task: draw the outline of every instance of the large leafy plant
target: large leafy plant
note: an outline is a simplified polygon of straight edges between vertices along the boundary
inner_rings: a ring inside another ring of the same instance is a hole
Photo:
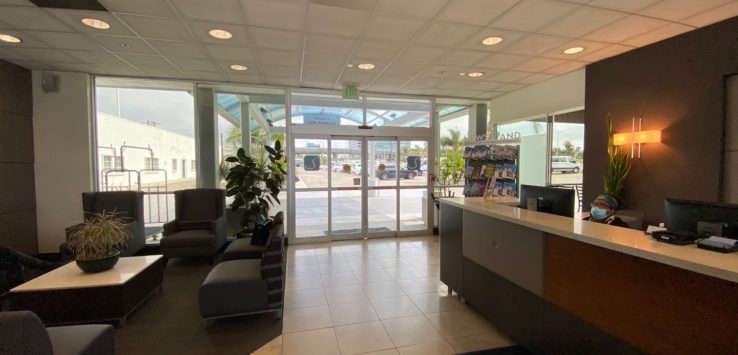
[[[607,121],[608,131],[608,143],[607,147],[608,155],[608,166],[604,181],[604,193],[620,199],[625,180],[631,168],[631,162],[627,153],[622,150],[621,147],[613,144],[613,136],[611,115],[608,113]]]
[[[68,241],[68,245],[73,252],[77,260],[94,260],[106,258],[115,255],[120,249],[125,247],[125,243],[129,236],[126,226],[125,218],[114,212],[107,212],[103,211],[92,216],[79,225],[75,227],[69,236]]]
[[[243,148],[238,149],[236,156],[227,157],[225,161],[231,165],[226,178],[226,196],[234,197],[231,207],[232,211],[236,212],[243,207],[240,224],[243,232],[252,232],[257,224],[261,223],[268,218],[270,207],[281,202],[278,197],[286,176],[285,166],[286,166],[285,158],[280,141],[276,141],[274,147],[264,146],[265,153],[256,158],[246,155]]]

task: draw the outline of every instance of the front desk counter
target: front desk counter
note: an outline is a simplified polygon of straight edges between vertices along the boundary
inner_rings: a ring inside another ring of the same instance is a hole
[[[738,254],[723,254],[699,249],[694,246],[679,246],[656,242],[643,232],[522,209],[477,198],[442,198],[440,212],[441,280],[479,312],[534,354],[738,354]]]

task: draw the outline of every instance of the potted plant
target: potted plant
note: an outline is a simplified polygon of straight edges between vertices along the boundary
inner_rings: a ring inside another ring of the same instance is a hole
[[[104,212],[95,214],[76,227],[69,236],[68,245],[74,254],[77,265],[84,271],[90,273],[101,272],[112,268],[118,261],[120,254],[120,249],[126,247],[126,241],[129,237],[124,218],[114,212]]]
[[[226,196],[234,198],[230,208],[236,213],[240,208],[242,213],[240,222],[241,230],[238,235],[244,235],[253,232],[257,224],[261,223],[269,217],[269,207],[280,203],[278,196],[285,180],[286,172],[286,164],[280,140],[276,140],[273,147],[264,144],[264,154],[257,159],[246,155],[243,148],[239,148],[236,156],[227,157],[226,162],[232,164],[226,177]]]
[[[613,197],[621,201],[621,195],[625,180],[631,168],[631,162],[627,153],[622,150],[621,147],[613,144],[612,118],[609,112],[607,118],[608,134],[608,144],[607,148],[608,154],[608,163],[607,170],[604,181],[604,193]]]

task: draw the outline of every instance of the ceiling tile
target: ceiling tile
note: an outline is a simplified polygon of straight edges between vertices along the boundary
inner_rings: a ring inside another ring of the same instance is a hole
[[[329,89],[334,89],[334,80],[327,81],[313,80],[303,80],[300,86],[301,87],[308,88]]]
[[[636,48],[622,45],[614,44],[597,51],[593,53],[588,53],[578,58],[580,60],[594,62],[624,53]]]
[[[497,52],[503,50],[510,45],[529,33],[487,27],[470,37],[463,45],[464,48],[470,49],[481,50],[491,52]],[[495,45],[490,46],[486,46],[481,43],[486,38],[495,36],[503,38],[503,41]]]
[[[201,59],[190,58],[180,57],[167,57],[168,61],[169,60],[180,69],[185,72],[190,71],[215,71],[216,69],[212,61]]]
[[[62,62],[71,63],[78,62],[78,60],[61,51],[56,49],[38,48],[20,48],[13,49],[21,54],[38,61],[45,62]]]
[[[430,87],[434,87],[444,79],[440,78],[437,78],[422,76],[415,78],[407,83],[400,89],[398,91],[405,89],[424,89]]]
[[[125,53],[121,53],[117,55],[119,55],[122,59],[131,64],[145,71],[148,69],[158,68],[156,69],[173,69],[172,65],[168,62],[162,57],[157,55],[145,55]]]
[[[115,35],[132,36],[134,35],[129,28],[117,19],[113,14],[99,11],[89,11],[62,9],[45,9],[58,19],[66,24],[70,28],[80,32],[94,34]],[[110,25],[110,29],[102,30],[89,27],[81,23],[82,18],[95,18],[106,22]],[[53,29],[47,28],[46,30],[55,30]]]
[[[662,1],[654,4],[640,11],[639,14],[673,21],[677,21],[698,14],[729,2],[731,0],[701,0],[697,1],[691,0],[662,0]]]
[[[544,72],[550,74],[554,74],[558,75],[563,74],[585,67],[587,64],[586,62],[570,61],[551,68],[546,69]]]
[[[375,65],[375,68],[371,70],[361,70],[357,67],[349,68],[347,67],[345,71],[356,71],[368,73],[374,73],[374,75],[384,70],[384,69],[390,61],[386,61],[377,59],[372,59],[355,55],[350,59],[350,64],[357,65],[363,63],[370,63]]]
[[[153,17],[133,15],[118,15],[118,18],[132,28],[140,37],[145,38],[172,40],[192,41],[193,39],[188,29],[182,23],[179,19],[175,19],[158,17]]]
[[[558,59],[546,58],[542,58],[533,58],[529,60],[525,61],[514,66],[510,69],[530,72],[541,72],[551,67],[565,63],[565,61]]]
[[[246,24],[241,7],[237,0],[210,0],[206,1],[198,0],[169,0],[183,17],[202,21],[206,21],[219,23],[242,24]]]
[[[367,12],[359,11],[329,6],[310,4],[308,11],[308,31],[312,33],[316,33],[332,35],[337,34],[349,37],[359,37],[365,28],[371,15]]]
[[[251,27],[249,29],[254,46],[262,48],[282,49],[285,50],[302,51],[304,34],[299,32],[288,31]]]
[[[493,22],[490,26],[496,28],[525,31],[534,31],[550,23],[560,17],[577,9],[578,5],[556,1],[542,0],[522,0],[513,8],[505,13]]]
[[[37,31],[26,31],[26,33],[39,40],[44,42],[50,47],[61,49],[90,50],[99,49],[99,46],[81,34],[69,32],[59,32]]]
[[[611,23],[626,16],[624,13],[615,11],[586,7],[580,7],[580,8],[548,25],[539,30],[538,32],[546,34],[562,36],[575,38],[580,37],[603,26]]]
[[[63,52],[72,57],[73,57],[82,63],[105,64],[120,65],[124,64],[119,58],[107,51],[99,49],[101,50],[67,50]]]
[[[23,0],[0,0],[0,5],[4,5],[21,6],[36,6],[30,2],[31,1]]]
[[[381,0],[381,1],[377,10],[382,12],[420,18],[429,19],[435,16],[448,1],[449,0],[404,0],[400,1],[394,0]]]
[[[517,64],[532,58],[533,57],[519,55],[500,53],[490,55],[490,56],[485,59],[477,63],[477,65],[484,68],[499,69],[503,70],[511,67]]]
[[[413,78],[413,75],[402,75],[392,74],[385,72],[380,75],[372,84],[372,89],[379,90],[376,86],[393,86],[393,91],[408,81]]]
[[[576,60],[589,54],[609,46],[611,44],[600,42],[581,40],[572,40],[571,42],[555,47],[547,52],[542,54],[543,57],[556,58],[568,60]],[[573,54],[565,54],[564,50],[568,49],[573,47],[583,47],[584,49],[582,52]]]
[[[615,10],[625,12],[634,13],[644,8],[661,0],[593,0],[586,4],[592,6]]]
[[[355,40],[346,38],[328,36],[313,34],[308,34],[306,44],[306,52],[316,54],[322,54],[342,56],[346,57],[351,54],[354,46]]]
[[[300,74],[300,66],[286,66],[271,64],[261,64],[260,67],[262,72],[264,76],[268,77],[283,78],[299,78]]]
[[[382,15],[377,15],[370,24],[366,34],[366,38],[380,39],[406,42],[410,40],[421,27],[424,22],[419,20],[401,18],[392,16]]]
[[[675,23],[670,23],[670,24],[652,31],[632,38],[622,42],[624,44],[639,47],[660,41],[696,29],[693,27]]]
[[[459,78],[452,78],[439,82],[434,88],[447,89],[462,89],[466,88],[473,82],[471,78],[457,77]]]
[[[210,57],[218,61],[226,61],[247,62],[245,63],[255,62],[256,58],[255,56],[256,52],[255,49],[237,46],[216,45],[208,44],[204,46]]]
[[[508,82],[515,82],[531,75],[532,74],[528,72],[524,72],[508,70],[509,71],[500,72],[495,75],[491,75],[486,79],[493,81],[510,83]]]
[[[415,46],[407,47],[397,60],[402,62],[423,63],[428,63],[433,61],[437,58],[442,54],[448,50],[444,48],[429,47]]]
[[[467,50],[455,50],[450,54],[438,60],[438,63],[451,65],[462,66],[470,66],[475,63],[489,56],[488,52],[475,51]]]
[[[69,72],[75,72],[95,74],[105,74],[101,69],[94,65],[89,64],[75,63],[61,63],[49,62],[48,64],[56,68],[57,70]]]
[[[486,25],[507,11],[519,1],[517,0],[498,0],[491,4],[489,0],[453,0],[440,12],[436,19],[445,21],[482,26]]]
[[[465,41],[476,32],[478,32],[482,27],[456,24],[445,22],[434,22],[416,39],[417,43],[450,47],[454,47]]]
[[[303,31],[305,27],[305,23],[306,3],[302,2],[278,0],[240,0],[241,6],[245,15],[246,20],[249,25],[299,31]]]
[[[394,61],[384,70],[383,75],[386,74],[401,76],[413,76],[417,74],[424,69],[424,67],[415,63],[403,63]]]
[[[22,43],[11,43],[0,41],[0,47],[6,47],[13,48],[22,47],[43,48],[47,48],[49,47],[46,43],[39,40],[27,33],[22,31],[4,27],[0,24],[0,29],[4,33],[20,38],[22,41]]]
[[[724,5],[687,18],[680,21],[685,24],[698,27],[702,27],[733,17],[738,16],[738,1],[733,1]]]
[[[274,50],[264,49],[259,49],[257,52],[259,61],[262,63],[282,65],[293,66],[300,66],[302,57],[298,52],[291,52]]]
[[[34,70],[53,69],[50,65],[37,61],[29,60],[10,60],[10,62],[30,70]]]
[[[618,43],[643,33],[648,32],[668,24],[668,22],[652,18],[635,15],[630,15],[611,24],[605,26],[583,37],[584,39],[614,43]]]
[[[235,63],[232,61],[215,61],[214,64],[218,70],[226,74],[226,76],[230,76],[231,74],[249,76],[256,76],[261,77],[258,65],[255,63],[243,63],[239,63],[247,66],[247,71],[237,71],[230,68],[230,66]]]
[[[299,86],[299,79],[295,78],[281,78],[271,77],[267,76],[265,79],[265,83],[268,85],[285,86],[291,87],[295,87]]]
[[[345,70],[342,74],[338,81],[343,84],[366,85],[372,82],[377,75],[377,73],[373,72],[369,72],[354,70]]]
[[[202,50],[200,45],[194,43],[173,41],[155,40],[150,39],[146,41],[150,44],[164,56],[184,57],[201,58],[207,58]]]
[[[134,76],[142,76],[145,74],[131,66],[121,62],[121,64],[100,64],[96,65],[107,74],[115,75]]]
[[[4,47],[0,47],[0,58],[11,61],[14,60],[30,60],[30,58],[25,55],[19,53],[9,48]]]
[[[227,76],[230,82],[240,83],[255,84],[263,84],[262,78],[258,75],[248,74],[242,74],[228,73]]]
[[[338,70],[323,69],[317,68],[308,67],[306,66],[303,70],[303,74],[302,78],[303,80],[303,84],[307,82],[317,82],[328,83],[332,86],[336,80],[339,74]]]
[[[91,37],[93,41],[101,45],[107,49],[113,52],[115,52],[145,54],[156,54],[156,52],[144,41],[139,38],[135,37],[96,35]]]
[[[552,74],[540,73],[536,73],[538,74],[533,74],[517,81],[518,83],[532,85],[530,84],[535,84],[552,78],[556,76],[557,75]]]
[[[171,17],[178,17],[166,0],[98,0],[101,4],[111,12],[132,14],[136,14],[152,16]]]
[[[560,46],[571,40],[565,38],[536,34],[530,34],[505,48],[503,52],[508,53],[534,56],[539,55],[555,47]]]
[[[226,80],[224,76],[221,73],[213,71],[196,71],[198,70],[189,71],[185,70],[185,76],[189,79],[199,80],[212,81],[222,81]]]
[[[524,84],[512,83],[498,88],[497,87],[496,91],[505,92],[509,92],[517,90],[527,86],[529,85]]]
[[[403,47],[397,43],[387,42],[369,41],[365,40],[360,42],[354,53],[355,56],[368,58],[369,59],[387,59],[385,60],[393,59],[400,51]]]
[[[448,79],[457,77],[459,73],[467,72],[467,67],[459,66],[437,65],[433,65],[423,72],[421,76],[440,78]]]
[[[233,45],[248,46],[252,44],[249,42],[248,27],[238,25],[208,22],[194,21],[187,21],[186,23],[190,28],[200,42],[228,45]],[[218,39],[211,36],[207,33],[213,29],[221,29],[229,32],[234,36],[231,38],[226,40],[222,39]]]
[[[490,81],[476,81],[470,85],[469,88],[476,90],[490,91],[500,87],[506,85],[505,83]]]
[[[18,30],[32,30],[55,31],[73,31],[69,27],[40,8],[23,6],[3,6],[0,10],[0,22],[7,24]]]

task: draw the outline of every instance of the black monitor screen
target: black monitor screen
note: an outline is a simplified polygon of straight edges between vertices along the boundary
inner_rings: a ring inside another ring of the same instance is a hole
[[[723,236],[730,237],[738,237],[738,205],[721,203],[713,203],[698,201],[671,199],[665,199],[664,204],[665,226],[670,230],[694,233],[698,233],[698,222],[704,222],[718,224],[724,224],[723,232]]]
[[[574,209],[575,191],[571,189],[525,185],[521,185],[520,190],[520,208],[528,209],[528,199],[535,199],[535,203],[537,211],[570,217],[574,217]]]

